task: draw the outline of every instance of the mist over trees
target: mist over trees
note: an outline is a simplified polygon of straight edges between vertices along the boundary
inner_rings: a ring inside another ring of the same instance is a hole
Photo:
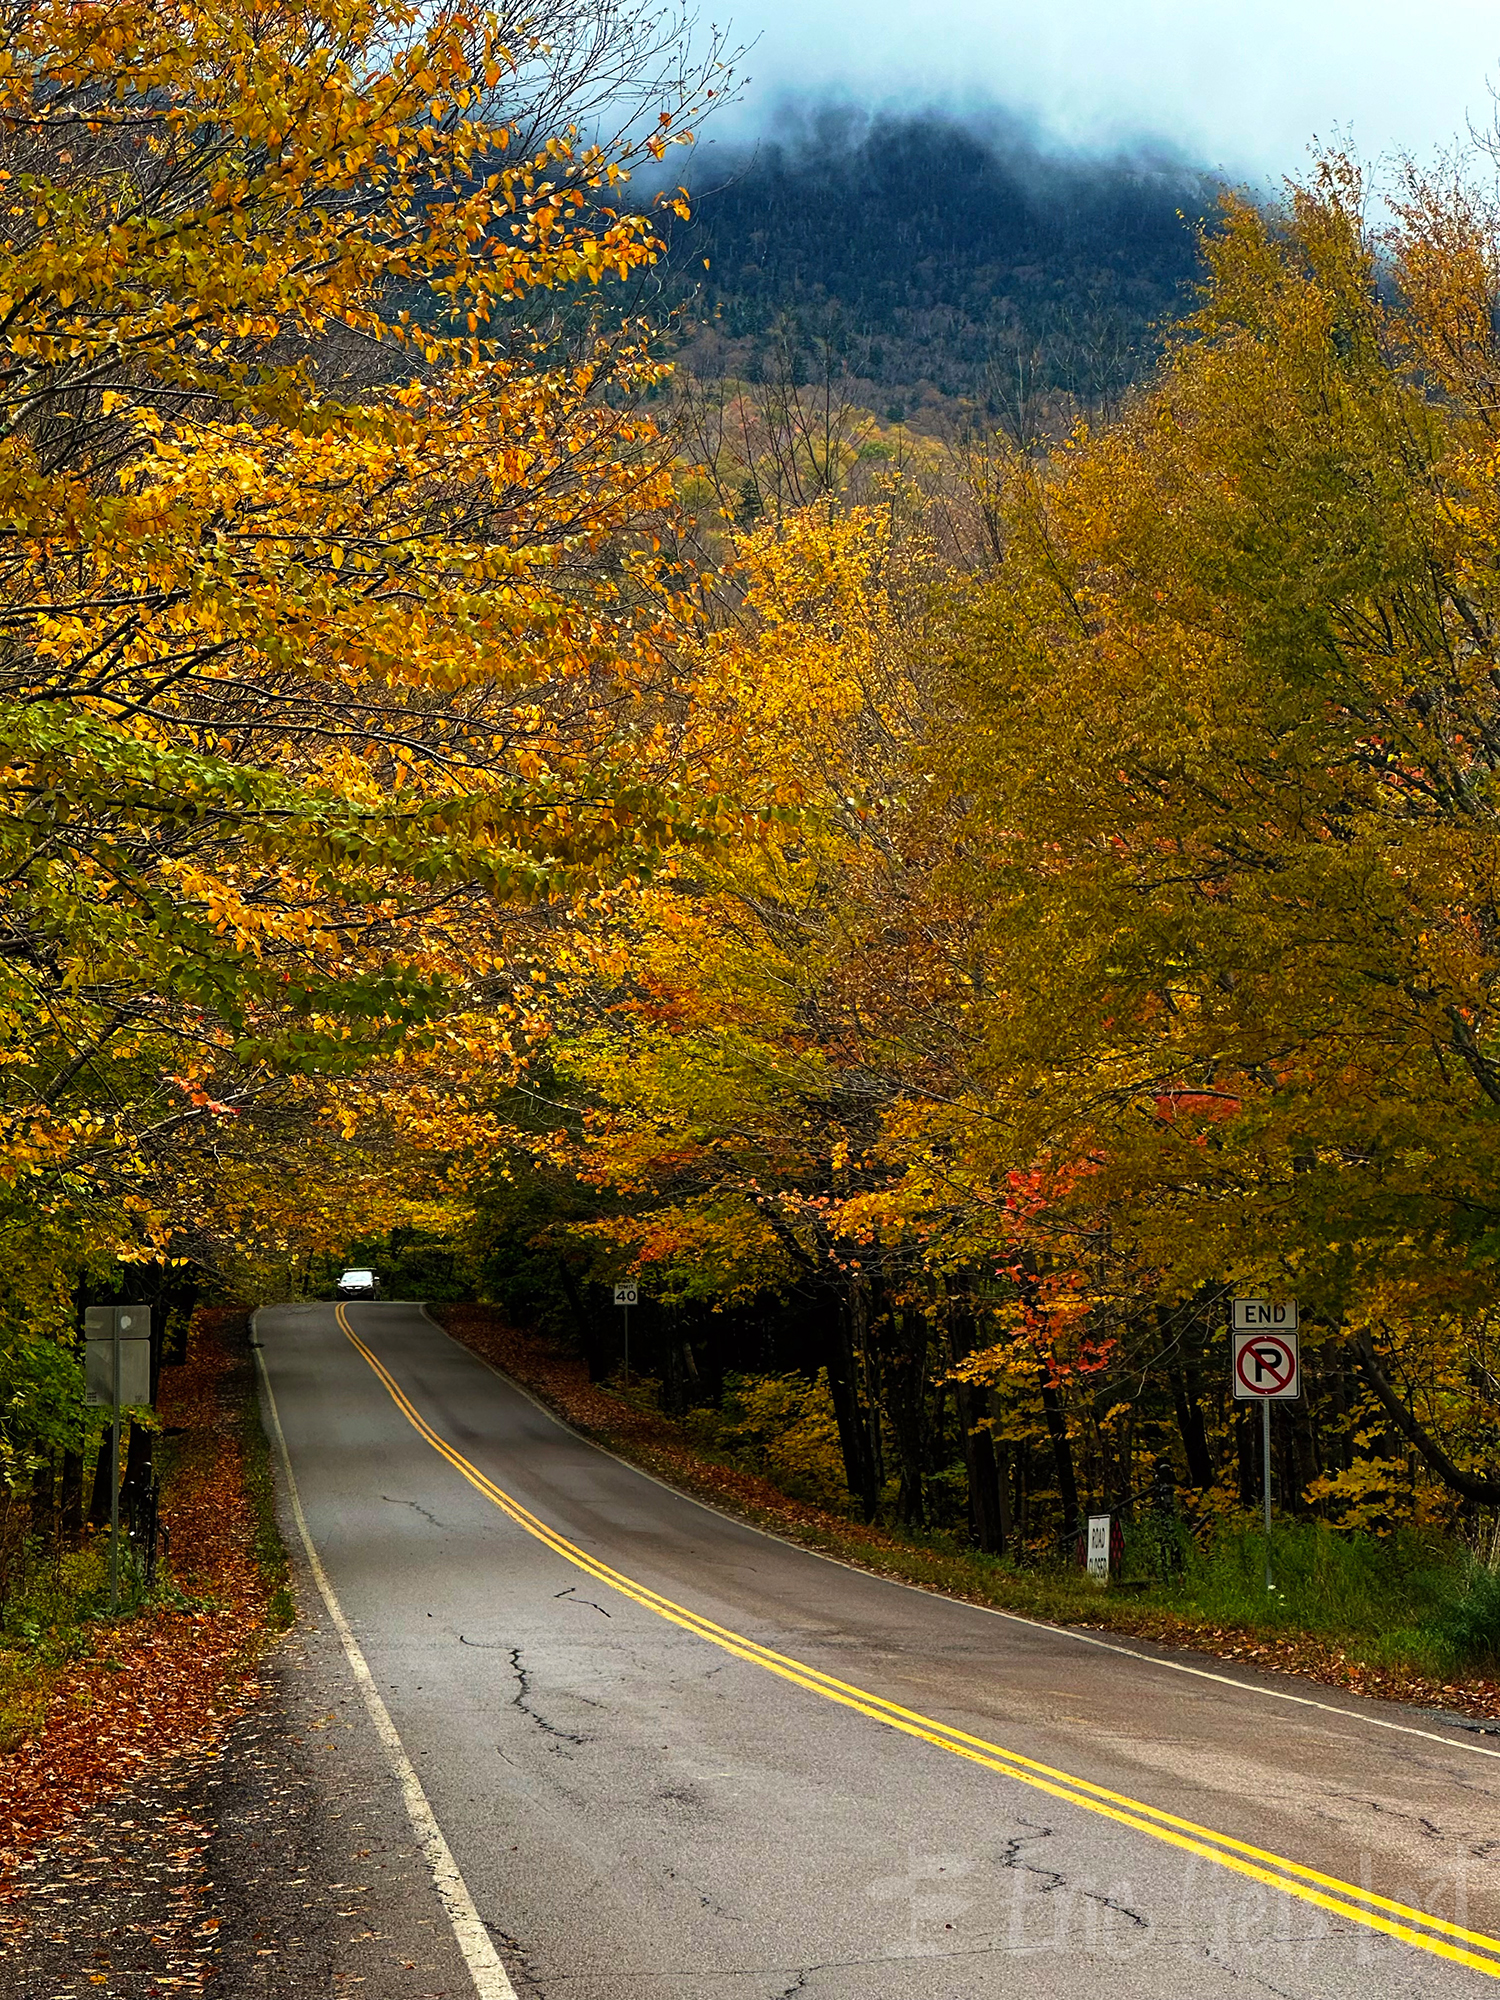
[[[873,115],[848,108],[810,107],[787,134],[745,151],[703,145],[686,165],[693,219],[671,229],[667,296],[685,314],[688,365],[704,373],[764,371],[789,333],[808,350],[803,367],[816,369],[812,351],[830,339],[844,372],[910,404],[924,383],[944,397],[971,399],[992,419],[1014,398],[1017,368],[1085,405],[1110,404],[1151,365],[1161,323],[1182,311],[1201,272],[1197,233],[1219,193],[1211,177],[1170,157],[1091,157],[1052,151],[1026,126],[998,115],[976,124],[926,112]]]

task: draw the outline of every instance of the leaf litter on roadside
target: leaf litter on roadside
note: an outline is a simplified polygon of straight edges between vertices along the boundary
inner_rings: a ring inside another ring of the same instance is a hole
[[[266,1629],[270,1585],[256,1554],[256,1517],[246,1486],[243,1428],[248,1359],[236,1337],[244,1315],[220,1311],[197,1315],[186,1363],[161,1374],[160,1414],[176,1445],[162,1497],[162,1518],[170,1533],[172,1587],[131,1617],[95,1625],[90,1653],[51,1672],[43,1725],[0,1763],[0,1892],[9,1908],[33,1888],[24,1860],[45,1841],[62,1875],[50,1879],[44,1909],[57,1901],[58,1882],[97,1865],[85,1848],[71,1855],[62,1831],[90,1807],[162,1766],[215,1756],[226,1728],[262,1692],[255,1659]],[[184,1855],[203,1837],[203,1830],[184,1821],[178,1828]],[[3,1935],[18,1921],[11,1908]]]

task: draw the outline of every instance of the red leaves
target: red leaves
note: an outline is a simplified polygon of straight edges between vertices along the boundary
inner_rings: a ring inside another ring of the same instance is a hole
[[[1175,1123],[1180,1115],[1208,1122],[1223,1122],[1237,1115],[1242,1107],[1242,1099],[1236,1095],[1211,1091],[1184,1091],[1173,1090],[1157,1093],[1154,1099],[1157,1114],[1164,1122]]]

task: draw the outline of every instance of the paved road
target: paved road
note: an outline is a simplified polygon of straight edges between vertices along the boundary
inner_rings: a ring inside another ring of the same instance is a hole
[[[1192,1655],[1143,1657],[870,1578],[757,1533],[666,1489],[580,1440],[408,1306],[348,1306],[308,1305],[262,1312],[258,1330],[308,1525],[324,1567],[483,1921],[499,1940],[517,1993],[561,2000],[1031,2000],[1216,2000],[1267,1993],[1369,2000],[1496,1993],[1500,1947],[1500,1739],[1293,1680],[1224,1675]]]

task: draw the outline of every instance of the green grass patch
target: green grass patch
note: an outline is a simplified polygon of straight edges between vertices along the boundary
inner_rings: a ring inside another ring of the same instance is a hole
[[[1148,1569],[1144,1597],[1179,1615],[1270,1634],[1303,1633],[1356,1646],[1362,1659],[1378,1667],[1404,1668],[1435,1676],[1492,1669],[1500,1658],[1500,1580],[1475,1562],[1461,1545],[1404,1531],[1386,1537],[1341,1533],[1317,1521],[1276,1524],[1271,1539],[1272,1590],[1266,1587],[1266,1540],[1262,1527],[1233,1522],[1220,1524],[1201,1548],[1182,1539],[1164,1562],[1148,1535],[1139,1536]],[[1129,1556],[1123,1582],[1132,1580]]]
[[[108,1617],[108,1561],[106,1540],[102,1537],[62,1554],[55,1564],[38,1564],[23,1586],[8,1598],[0,1628],[0,1754],[9,1753],[41,1728],[51,1695],[64,1666],[93,1652],[98,1624]]]

